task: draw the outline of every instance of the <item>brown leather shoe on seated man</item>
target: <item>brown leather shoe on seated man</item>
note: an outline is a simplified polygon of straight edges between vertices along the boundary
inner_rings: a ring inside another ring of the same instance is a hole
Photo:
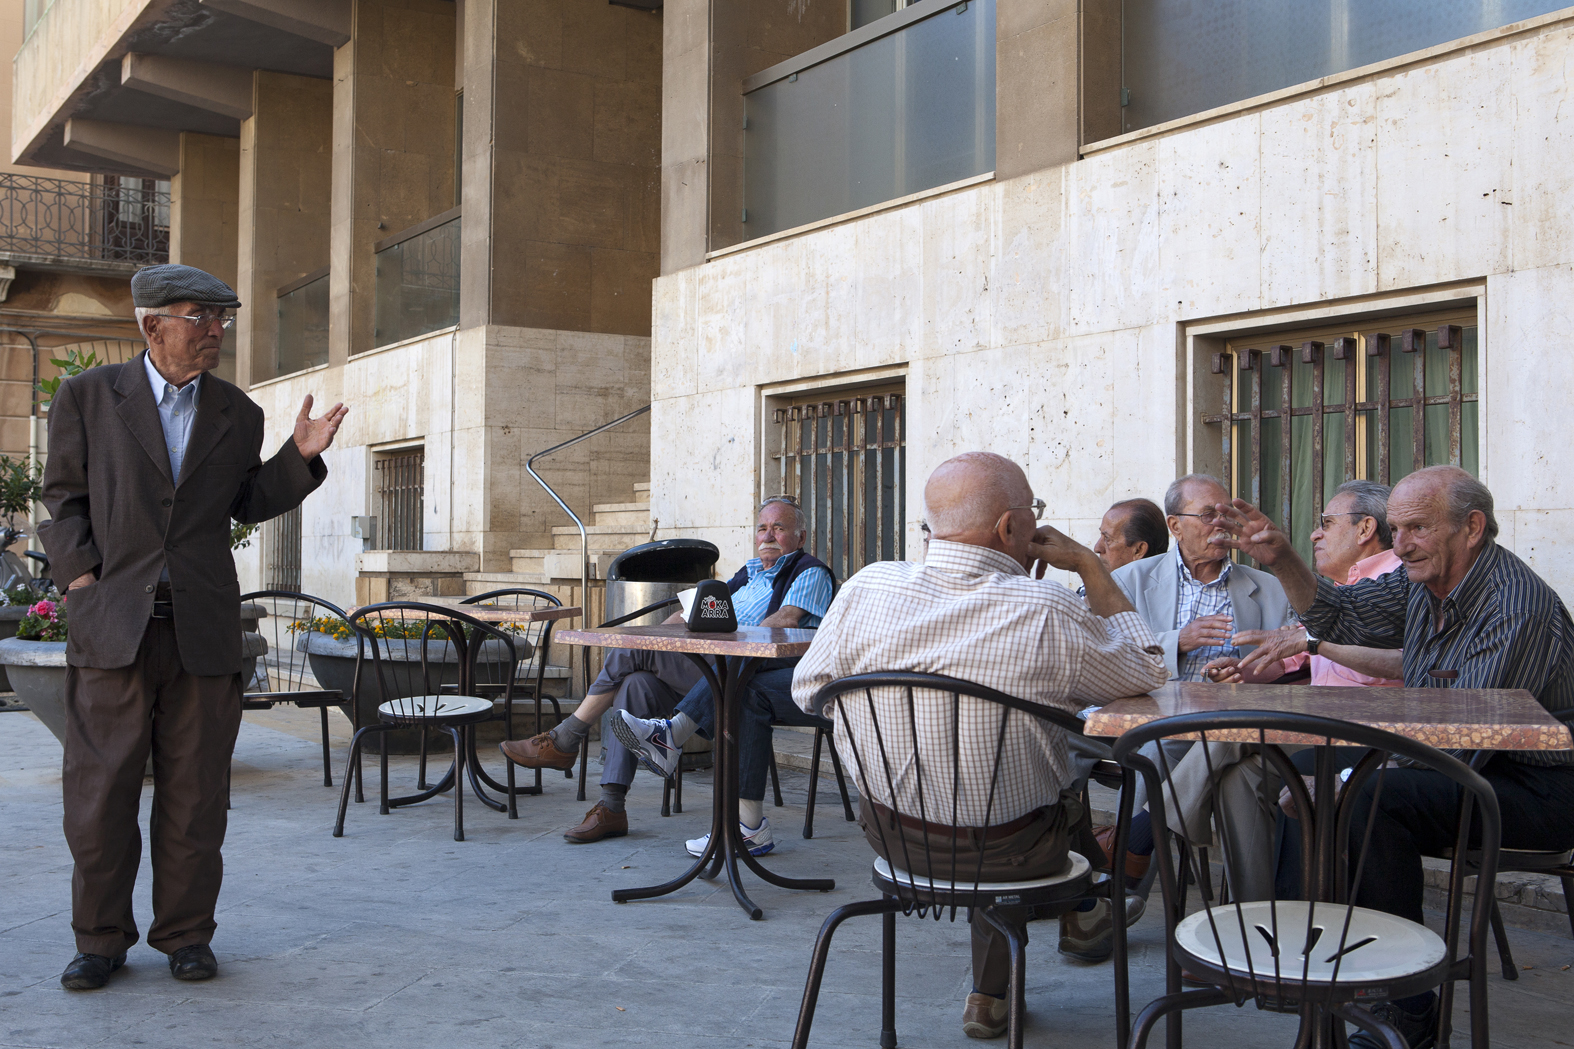
[[[599,801],[588,813],[582,823],[564,833],[564,839],[571,843],[590,843],[610,837],[626,836],[628,832],[628,821],[626,812],[613,812]]]
[[[499,748],[506,758],[518,765],[530,768],[547,768],[563,770],[571,769],[577,758],[577,753],[562,751],[555,745],[549,732],[544,732],[527,739],[502,741]]]

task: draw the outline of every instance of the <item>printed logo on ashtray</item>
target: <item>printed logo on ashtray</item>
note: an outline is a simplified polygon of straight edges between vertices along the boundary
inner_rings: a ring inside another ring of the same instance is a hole
[[[725,603],[720,601],[714,596],[707,596],[701,602],[701,618],[726,618],[727,612]]]

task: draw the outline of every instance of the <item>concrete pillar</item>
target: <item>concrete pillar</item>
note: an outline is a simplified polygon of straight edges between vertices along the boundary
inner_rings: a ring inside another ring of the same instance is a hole
[[[997,0],[996,179],[1004,180],[1075,160],[1078,156],[1080,115],[1079,104],[1079,57],[1081,29],[1078,0]]]
[[[236,280],[239,188],[239,139],[186,132],[180,135],[180,171],[171,179],[170,261],[200,268],[233,285]]]
[[[330,364],[340,365],[352,355],[374,349],[375,243],[454,207],[454,82],[456,6],[446,0],[355,0],[351,40],[335,51],[333,91],[333,136],[330,304]],[[525,108],[519,100],[509,100],[510,107]]]
[[[461,326],[498,325],[644,336],[650,331],[651,285],[659,267],[663,15],[602,3],[521,4],[512,0],[466,0],[464,192]]]
[[[667,0],[663,10],[661,273],[666,274],[703,263],[707,249],[707,222],[709,187],[709,86],[711,41],[710,0]]]
[[[241,216],[235,284],[244,306],[237,319],[237,373],[242,387],[274,377],[274,352],[277,321],[277,289],[328,264],[334,88],[330,81],[258,70],[254,75],[254,115],[242,122],[239,144],[239,209]]]

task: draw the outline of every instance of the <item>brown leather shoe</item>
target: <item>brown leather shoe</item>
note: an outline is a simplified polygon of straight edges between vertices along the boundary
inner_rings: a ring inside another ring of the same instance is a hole
[[[564,834],[564,839],[571,843],[591,843],[605,838],[625,836],[628,832],[628,824],[626,812],[613,812],[598,801],[587,814],[583,822]]]
[[[572,768],[578,756],[576,752],[565,752],[557,748],[547,731],[527,739],[502,741],[499,745],[504,756],[517,765],[532,768],[547,768],[565,770]]]
[[[979,1039],[989,1039],[1001,1036],[1007,1030],[1009,1007],[1008,1001],[974,991],[967,996],[963,1017],[963,1032],[967,1037]]]

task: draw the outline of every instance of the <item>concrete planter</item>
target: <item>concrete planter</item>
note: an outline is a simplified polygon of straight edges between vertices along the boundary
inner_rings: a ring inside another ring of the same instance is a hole
[[[377,724],[377,707],[387,700],[426,693],[421,660],[421,640],[379,640],[389,691],[385,694],[371,664],[369,651],[359,703],[359,725]],[[341,640],[327,634],[312,632],[299,636],[296,647],[307,654],[314,677],[323,688],[340,690],[347,698],[353,695],[358,643],[354,638]],[[431,688],[457,683],[459,676],[457,650],[447,642],[426,642]],[[513,669],[507,645],[495,639],[484,642],[476,670],[482,681],[502,681]],[[370,753],[379,753],[380,738],[389,739],[389,753],[409,754],[419,752],[419,734],[414,730],[375,734],[366,746]],[[428,748],[440,752],[452,744],[445,732],[431,735]],[[531,649],[521,638],[515,642],[521,660]],[[339,705],[346,717],[354,720],[348,701]]]
[[[12,636],[0,640],[0,665],[4,665],[16,694],[63,745],[65,732],[64,698],[66,665],[66,643],[23,640]],[[243,638],[243,674],[253,674],[257,659],[268,651],[266,641],[257,633],[246,633]]]
[[[0,639],[13,637],[20,621],[27,613],[29,606],[25,605],[2,605],[0,609]],[[3,668],[0,668],[0,691],[14,691]]]

